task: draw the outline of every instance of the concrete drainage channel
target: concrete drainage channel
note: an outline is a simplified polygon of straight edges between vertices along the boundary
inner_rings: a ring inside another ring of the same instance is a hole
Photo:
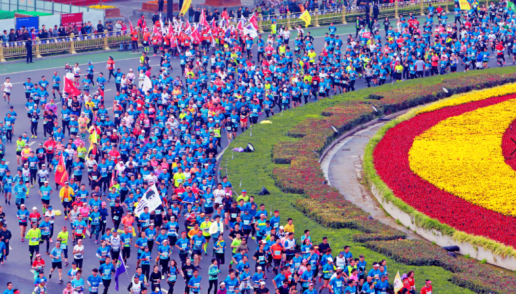
[[[405,227],[397,223],[395,219],[389,216],[371,193],[367,186],[363,183],[363,167],[362,167],[364,151],[367,144],[370,140],[385,123],[385,121],[374,120],[366,124],[357,127],[352,130],[345,133],[335,140],[331,146],[324,150],[320,159],[320,164],[328,184],[336,188],[349,201],[360,207],[374,218],[390,226],[406,233],[408,239],[421,239],[421,237]],[[388,116],[391,118],[397,117],[406,111]]]

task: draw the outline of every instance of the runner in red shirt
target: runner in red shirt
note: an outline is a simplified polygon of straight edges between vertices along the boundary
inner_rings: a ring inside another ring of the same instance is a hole
[[[498,65],[499,64],[501,68],[505,63],[504,53],[505,47],[504,47],[502,42],[501,41],[496,45],[495,49],[496,49]],[[503,59],[503,64],[502,62]]]
[[[432,282],[430,280],[426,280],[425,282],[425,286],[421,289],[421,294],[432,294],[433,288],[431,285]]]
[[[46,150],[47,158],[47,163],[49,163],[50,164],[53,158],[54,151],[56,150],[57,144],[53,139],[51,136],[43,145]]]

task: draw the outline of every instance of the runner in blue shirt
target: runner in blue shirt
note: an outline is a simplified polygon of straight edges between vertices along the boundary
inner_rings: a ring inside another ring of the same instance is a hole
[[[98,294],[99,290],[99,286],[102,281],[101,277],[99,276],[98,275],[99,270],[96,268],[95,267],[92,271],[92,275],[89,276],[87,280],[87,282],[89,286],[89,290],[90,294]]]

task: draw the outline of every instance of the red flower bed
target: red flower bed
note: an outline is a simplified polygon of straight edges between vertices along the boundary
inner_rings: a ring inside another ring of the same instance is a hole
[[[476,109],[496,104],[516,97],[516,95],[509,95],[470,103],[421,114],[390,129],[376,147],[373,154],[375,167],[380,177],[392,190],[395,195],[417,210],[457,229],[475,235],[482,235],[505,244],[516,247],[516,217],[507,216],[472,204],[447,192],[440,190],[411,171],[409,164],[408,153],[416,137],[446,118],[457,116]],[[509,147],[509,154],[513,150]]]
[[[502,152],[505,159],[506,164],[507,164],[513,168],[513,170],[516,170],[516,152],[514,152],[516,149],[516,120],[511,123],[511,124],[504,134],[502,141]]]

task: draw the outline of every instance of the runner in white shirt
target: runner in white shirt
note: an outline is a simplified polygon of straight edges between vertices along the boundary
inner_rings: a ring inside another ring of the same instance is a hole
[[[10,81],[10,79],[11,78],[7,77],[5,82],[4,83],[2,87],[3,92],[4,91],[3,95],[4,99],[4,103],[6,101],[8,101],[9,104],[10,103],[10,99],[11,91],[13,87],[13,85]]]

